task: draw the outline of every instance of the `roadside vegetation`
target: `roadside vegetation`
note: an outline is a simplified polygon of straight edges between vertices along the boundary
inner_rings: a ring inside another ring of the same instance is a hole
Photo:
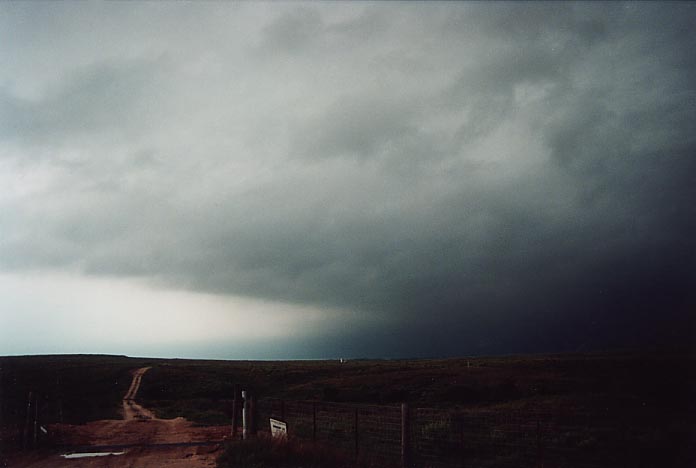
[[[223,452],[217,461],[217,468],[237,468],[241,467],[248,468],[369,468],[376,466],[360,460],[355,460],[351,457],[346,457],[343,453],[332,450],[328,447],[295,441],[275,440],[264,438],[258,438],[253,440],[228,442],[225,446]],[[381,463],[379,468],[389,468],[389,466]]]

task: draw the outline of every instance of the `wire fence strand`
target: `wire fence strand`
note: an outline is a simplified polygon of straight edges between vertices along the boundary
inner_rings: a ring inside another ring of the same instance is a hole
[[[646,466],[640,451],[650,447],[626,448],[627,424],[614,420],[595,420],[579,414],[546,413],[516,410],[500,411],[415,408],[410,411],[409,422],[402,420],[402,407],[347,404],[317,401],[289,401],[277,399],[263,399],[258,401],[257,410],[260,431],[270,432],[269,418],[273,418],[287,422],[288,437],[326,445],[352,455],[357,459],[376,462],[371,466],[408,466],[420,468],[513,468],[608,468],[630,466]],[[632,440],[649,440],[650,428],[631,425]],[[404,458],[404,433],[409,439],[407,445],[408,457]],[[665,440],[653,440],[652,448],[663,446]],[[409,426],[402,432],[405,422]]]

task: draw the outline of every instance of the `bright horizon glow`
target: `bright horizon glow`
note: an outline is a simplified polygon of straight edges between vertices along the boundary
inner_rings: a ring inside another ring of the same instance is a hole
[[[138,354],[141,350],[155,354],[148,357],[174,357],[177,349],[207,342],[243,342],[298,338],[303,332],[297,321],[318,328],[326,325],[327,311],[311,307],[304,307],[253,299],[152,287],[137,279],[90,277],[60,273],[26,273],[13,275],[0,274],[0,355],[35,354]]]

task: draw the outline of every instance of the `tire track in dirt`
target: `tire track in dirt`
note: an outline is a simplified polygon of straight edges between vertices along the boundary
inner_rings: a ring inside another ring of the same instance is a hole
[[[155,419],[154,413],[135,402],[135,398],[139,389],[143,375],[152,367],[145,367],[136,370],[133,375],[133,378],[130,386],[122,401],[123,409],[123,416],[125,420],[142,420]]]

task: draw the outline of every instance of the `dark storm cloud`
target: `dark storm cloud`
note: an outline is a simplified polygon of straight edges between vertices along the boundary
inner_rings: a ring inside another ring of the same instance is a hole
[[[354,329],[305,339],[319,354],[394,355],[589,349],[689,339],[694,278],[696,112],[694,7],[688,4],[450,3],[444,4],[362,5],[357,9],[292,4],[264,21],[240,51],[213,46],[204,57],[167,55],[167,66],[133,61],[83,69],[39,102],[0,93],[0,139],[28,147],[87,134],[106,145],[101,156],[108,171],[99,171],[91,157],[81,160],[77,175],[58,172],[39,194],[4,202],[0,223],[9,234],[0,243],[0,261],[5,269],[74,268],[95,275],[136,275],[176,287],[323,306],[356,314]],[[99,134],[105,127],[129,138],[116,142]]]
[[[0,88],[0,138],[10,142],[19,140],[22,144],[51,143],[61,143],[66,139],[73,139],[116,130],[130,134],[147,130],[138,126],[128,124],[129,120],[142,123],[142,115],[148,113],[147,104],[153,96],[162,92],[156,85],[160,74],[165,71],[165,61],[161,59],[154,61],[135,60],[100,63],[77,70],[62,82],[47,91],[45,95],[37,99],[30,99],[14,96],[9,90]]]
[[[368,100],[361,96],[355,97],[350,96],[340,98],[334,102],[318,116],[308,122],[305,129],[295,136],[297,141],[294,152],[300,155],[323,158],[335,156],[345,156],[349,158],[373,157],[390,150],[390,146],[407,140],[410,134],[419,131],[414,121],[417,116],[413,108],[413,103],[405,103],[372,97]]]
[[[322,18],[318,11],[312,8],[306,7],[300,7],[278,17],[264,28],[264,45],[271,51],[295,52],[304,48],[315,41],[323,33],[324,26]]]

